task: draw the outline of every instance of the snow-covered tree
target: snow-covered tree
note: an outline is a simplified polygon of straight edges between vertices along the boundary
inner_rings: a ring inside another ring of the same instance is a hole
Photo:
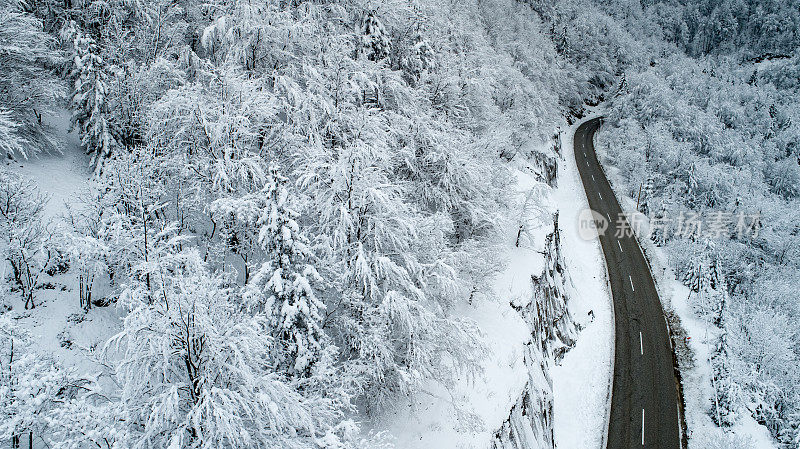
[[[119,398],[119,444],[132,447],[206,448],[246,447],[317,448],[324,439],[336,447],[332,440],[342,428],[341,406],[348,400],[342,391],[328,393],[312,388],[298,391],[298,385],[276,370],[272,348],[275,343],[269,322],[263,314],[252,315],[241,311],[231,289],[226,287],[223,280],[209,272],[196,250],[177,252],[172,238],[161,241],[158,259],[136,265],[137,279],[151,278],[151,285],[136,281],[124,290],[120,301],[131,310],[124,321],[123,330],[109,341],[104,350],[116,368],[114,377],[121,386]]]
[[[307,38],[313,22],[302,17],[308,12],[298,10],[300,20],[293,19],[291,10],[283,8],[277,2],[259,3],[232,1],[224,6],[223,13],[203,30],[201,40],[202,45],[217,62],[237,65],[247,71],[265,71],[269,74],[273,71],[282,71],[295,58],[303,53],[302,47],[311,43]]]
[[[414,242],[421,225],[426,222],[413,205],[404,201],[402,188],[390,178],[392,158],[385,140],[386,129],[380,125],[380,118],[363,109],[352,115],[344,115],[330,128],[342,134],[333,140],[330,147],[317,146],[308,150],[307,165],[302,167],[300,187],[315,202],[309,211],[311,231],[319,236],[319,252],[325,255],[334,277],[330,280],[336,287],[335,296],[328,301],[329,318],[335,336],[348,362],[347,368],[369,399],[368,407],[377,409],[389,401],[394,391],[412,391],[426,376],[437,377],[454,366],[466,368],[476,354],[474,345],[464,345],[461,339],[473,330],[468,323],[446,317],[446,303],[439,303],[432,285],[450,281],[456,275],[443,258],[431,262],[432,267],[424,265],[417,254],[436,246],[417,250]],[[443,233],[431,234],[442,238]],[[438,361],[443,356],[447,362]]]
[[[773,190],[777,193],[788,198],[794,198],[800,195],[800,164],[796,157],[791,157],[784,160],[775,162],[768,172],[769,180]]]
[[[693,260],[691,265],[687,267],[684,277],[684,285],[690,288],[694,295],[693,303],[698,313],[717,326],[721,326],[728,297],[727,284],[716,260],[710,260],[704,255],[697,259]]]
[[[1,0],[0,5],[0,65],[3,71],[0,80],[0,156],[19,157],[27,158],[43,150],[57,150],[57,144],[47,133],[42,121],[43,115],[51,111],[55,102],[63,93],[63,89],[54,76],[51,70],[59,63],[60,55],[54,48],[54,38],[42,30],[41,21],[25,10],[25,3],[14,0]]]
[[[3,151],[3,155],[9,155],[18,154],[23,156],[27,156],[25,149],[27,142],[24,138],[19,135],[18,131],[20,124],[13,120],[9,111],[5,110],[0,110],[0,151]]]
[[[83,33],[74,22],[68,22],[62,31],[62,39],[68,42],[72,56],[72,69],[71,76],[74,80],[74,84],[72,96],[72,106],[74,111],[72,121],[73,127],[78,130],[81,137],[81,142],[86,152],[92,155],[90,163],[98,174],[102,169],[103,161],[110,156],[114,144],[108,120],[109,115],[106,98],[108,93],[108,77],[105,71],[104,62],[97,45],[93,38]]]
[[[246,194],[240,197],[223,197],[215,200],[209,207],[215,228],[220,228],[216,233],[222,241],[221,245],[227,250],[242,259],[242,269],[240,275],[242,284],[249,284],[253,276],[253,270],[257,270],[260,257],[259,249],[260,245],[257,238],[259,214],[263,201],[255,194]],[[214,243],[209,241],[209,245]]]
[[[361,20],[360,27],[360,46],[361,50],[366,57],[373,61],[380,61],[389,55],[390,49],[390,38],[383,24],[379,18],[376,11],[368,11]]]
[[[165,175],[159,178],[160,191],[172,191],[174,195],[162,198],[168,207],[165,214],[198,232],[200,239],[198,244],[211,248],[209,255],[215,263],[225,263],[239,272],[241,281],[246,283],[260,263],[257,221],[261,205],[256,195],[266,181],[269,152],[284,145],[281,136],[281,125],[276,117],[277,101],[274,96],[262,91],[263,82],[242,77],[232,69],[224,69],[222,79],[202,80],[166,93],[152,108],[148,136],[150,143],[147,151],[158,159],[156,170]],[[241,260],[241,264],[230,262],[229,253]]]
[[[736,422],[741,405],[742,395],[742,389],[732,377],[732,371],[730,356],[727,351],[726,335],[724,333],[717,340],[710,360],[712,371],[712,387],[714,391],[713,403],[709,414],[717,425],[721,427],[730,427]]]
[[[325,305],[317,298],[311,284],[322,280],[313,265],[308,239],[301,231],[297,222],[298,214],[294,209],[295,205],[287,186],[288,179],[283,176],[276,165],[272,165],[269,170],[268,180],[262,192],[264,203],[258,219],[259,230],[258,241],[266,253],[268,259],[255,274],[251,283],[247,288],[251,292],[255,289],[264,289],[264,292],[252,292],[253,298],[258,298],[258,307],[266,309],[275,321],[274,339],[278,348],[276,357],[281,365],[289,374],[303,376],[309,374],[327,342],[321,326]]]
[[[77,274],[79,283],[79,298],[81,306],[87,311],[92,305],[92,287],[97,276],[107,273],[110,281],[115,282],[115,271],[120,269],[120,265],[124,263],[120,256],[129,250],[130,239],[125,236],[129,231],[124,224],[128,220],[122,220],[122,214],[114,210],[112,203],[114,196],[107,192],[114,188],[114,184],[109,183],[93,187],[82,195],[79,201],[70,204],[67,217],[72,229],[64,233],[62,249],[70,261],[70,268]],[[114,168],[113,173],[119,175],[122,173]]]
[[[65,251],[69,258],[70,264],[70,268],[77,271],[78,279],[79,299],[80,305],[83,309],[88,311],[92,306],[92,298],[93,286],[96,276],[107,269],[106,263],[106,259],[109,249],[103,241],[97,238],[88,235],[70,234],[65,237]]]
[[[0,230],[2,230],[3,245],[2,252],[4,259],[10,264],[14,283],[20,288],[26,309],[35,307],[34,294],[39,285],[39,279],[55,256],[52,234],[49,223],[42,215],[44,207],[48,199],[45,195],[41,194],[34,183],[6,169],[0,169]]]
[[[129,152],[121,153],[107,163],[104,169],[105,175],[98,178],[98,187],[94,194],[85,199],[84,205],[74,211],[73,220],[78,235],[98,240],[106,247],[95,255],[101,258],[88,264],[98,270],[104,267],[113,279],[123,282],[132,275],[132,267],[141,261],[150,262],[158,251],[157,244],[166,236],[176,232],[181,235],[180,245],[185,245],[193,236],[184,232],[186,224],[181,221],[183,217],[174,213],[174,208],[180,207],[183,213],[190,213],[183,208],[182,190],[168,183],[170,173],[168,165],[169,160],[158,156],[152,149],[138,147]]]
[[[436,64],[436,53],[422,33],[417,32],[411,43],[411,45],[401,57],[400,61],[400,65],[405,72],[414,80],[418,80],[426,71],[430,71],[434,69]]]
[[[0,318],[0,440],[10,440],[17,447],[22,436],[27,436],[32,447],[34,437],[40,437],[49,426],[51,414],[56,412],[63,402],[69,400],[76,395],[77,390],[84,389],[89,380],[76,375],[73,370],[62,367],[46,354],[38,353],[34,350],[34,343],[29,332],[13,321],[9,314],[2,314]]]

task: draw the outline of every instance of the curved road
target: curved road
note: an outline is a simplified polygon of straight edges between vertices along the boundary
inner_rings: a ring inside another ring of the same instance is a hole
[[[595,131],[601,126],[601,118],[586,121],[577,128],[574,140],[575,157],[590,208],[608,220],[608,228],[599,237],[605,258],[614,303],[615,339],[615,361],[607,449],[649,448],[680,449],[680,442],[678,400],[671,345],[661,304],[647,263],[635,238],[627,235],[625,226],[618,221],[622,211],[597,159],[592,141]]]

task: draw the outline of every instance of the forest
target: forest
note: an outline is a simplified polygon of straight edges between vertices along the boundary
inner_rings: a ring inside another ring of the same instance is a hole
[[[365,445],[355,416],[376,414],[427,379],[450,380],[453,372],[470,373],[482,351],[471,323],[448,313],[457,304],[483,294],[492,272],[492,234],[510,176],[498,153],[518,145],[521,136],[545,140],[562,120],[560,99],[553,89],[565,67],[537,70],[544,60],[558,61],[556,51],[536,29],[533,11],[515,3],[436,4],[344,2],[36,1],[3,0],[0,39],[3,70],[0,132],[6,165],[0,186],[4,257],[8,263],[5,308],[28,313],[37,307],[39,291],[65,272],[76,281],[71,297],[85,313],[114,304],[121,311],[119,330],[103,344],[89,349],[80,369],[49,356],[10,312],[2,315],[3,384],[0,435],[19,441],[20,435],[43,435],[55,447],[356,447]],[[42,214],[47,199],[10,162],[61,150],[48,127],[47,113],[67,107],[95,181],[57,224]],[[512,37],[519,32],[530,37],[519,43]]]
[[[598,141],[624,179],[623,194],[641,197],[640,211],[650,217],[742,212],[759,216],[756,233],[747,235],[653,236],[691,296],[695,313],[717,329],[718,340],[712,360],[718,399],[706,412],[724,429],[747,413],[766,426],[780,447],[800,447],[800,166],[800,10],[796,1],[716,0],[450,0],[313,0],[0,0],[0,229],[3,264],[0,293],[0,438],[17,444],[28,433],[57,448],[384,447],[386,440],[361,425],[430,380],[446,383],[461,375],[474,375],[485,352],[473,323],[452,311],[489,295],[491,279],[503,263],[496,258],[498,226],[513,215],[508,199],[514,180],[505,156],[551,140],[598,104],[608,108]],[[83,350],[80,364],[55,356],[19,319],[35,314],[44,294],[64,283],[75,284],[58,299],[78,304],[81,312],[64,318],[78,323],[100,308],[116,323],[103,343]],[[49,197],[17,169],[19,162],[66,151],[53,125],[63,110],[87,160],[88,187],[57,218],[46,212]]]

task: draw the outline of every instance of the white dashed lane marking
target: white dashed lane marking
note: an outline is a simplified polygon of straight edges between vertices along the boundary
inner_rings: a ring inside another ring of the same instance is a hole
[[[644,447],[644,432],[645,416],[645,412],[643,408],[642,411],[642,417],[641,436],[641,443]]]
[[[643,337],[641,331],[639,332],[640,336],[640,354],[643,355]]]

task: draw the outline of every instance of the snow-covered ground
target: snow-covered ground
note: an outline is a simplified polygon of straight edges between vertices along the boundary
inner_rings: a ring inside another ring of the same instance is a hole
[[[67,205],[76,201],[81,193],[88,187],[91,174],[88,165],[88,157],[81,151],[79,139],[75,132],[69,132],[70,113],[66,110],[60,110],[57,114],[43,119],[54,129],[54,134],[61,144],[62,153],[49,154],[43,153],[26,160],[22,160],[11,162],[15,167],[16,172],[34,180],[41,191],[48,195],[50,199],[45,209],[45,216],[57,221],[67,209]]]
[[[93,363],[86,353],[102,343],[119,330],[119,312],[115,307],[95,308],[85,314],[80,307],[75,276],[69,273],[43,279],[54,287],[38,290],[36,294],[36,309],[24,310],[21,303],[12,304],[19,322],[30,331],[41,351],[49,354],[65,364],[79,367],[81,371],[88,371]],[[89,187],[91,172],[88,167],[88,157],[81,151],[77,134],[69,132],[69,111],[62,110],[53,116],[45,117],[45,121],[54,129],[54,135],[61,144],[62,153],[37,155],[27,160],[9,161],[16,172],[34,181],[37,186],[49,199],[44,209],[44,218],[51,221],[52,226],[63,228],[65,215],[73,204],[77,202],[81,194]]]
[[[561,213],[560,223],[567,267],[571,277],[573,289],[570,293],[570,307],[573,317],[584,327],[580,333],[575,347],[569,351],[552,373],[554,384],[554,419],[556,447],[564,449],[601,448],[604,443],[603,438],[607,428],[611,383],[613,375],[614,333],[613,312],[606,271],[599,240],[586,241],[578,235],[578,215],[580,211],[589,207],[574,159],[573,144],[574,131],[580,123],[576,124],[562,136],[563,158],[559,171],[559,186],[553,195]],[[595,316],[591,320],[590,311]]]
[[[527,376],[522,356],[522,348],[530,338],[528,328],[519,315],[507,303],[487,301],[482,301],[464,314],[475,319],[482,333],[480,337],[490,349],[482,363],[483,372],[472,378],[463,377],[456,380],[456,384],[449,388],[436,384],[430,384],[420,392],[401,401],[375,426],[390,432],[397,448],[466,448],[485,449],[489,447],[494,433],[501,425],[524,387]]]

